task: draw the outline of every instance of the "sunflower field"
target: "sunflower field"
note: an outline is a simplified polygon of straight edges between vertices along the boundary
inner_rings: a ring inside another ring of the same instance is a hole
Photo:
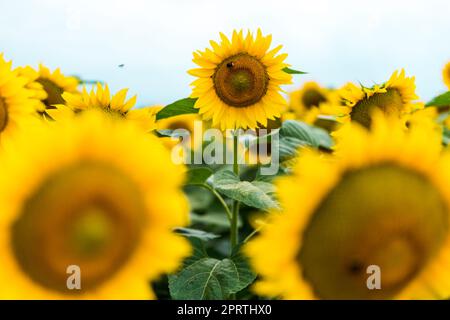
[[[196,67],[187,71],[192,78],[191,94],[167,105],[137,106],[137,96],[130,97],[126,88],[113,93],[105,82],[91,83],[41,64],[37,66],[16,66],[4,52],[0,57],[0,299],[171,299],[176,300],[339,299],[450,299],[450,151],[450,91],[424,102],[416,93],[415,77],[402,69],[392,71],[381,84],[344,83],[338,88],[330,88],[309,80],[292,92],[283,88],[306,73],[289,64],[287,53],[268,35],[259,30],[234,30],[210,41],[207,48],[194,51],[192,60]],[[450,89],[450,62],[442,68],[442,81]]]

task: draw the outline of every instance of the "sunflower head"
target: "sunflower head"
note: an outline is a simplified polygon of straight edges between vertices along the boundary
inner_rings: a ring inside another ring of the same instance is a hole
[[[191,97],[198,98],[195,105],[205,120],[212,120],[212,125],[223,129],[246,128],[257,128],[259,124],[265,127],[268,119],[273,119],[280,116],[281,110],[286,106],[286,102],[280,94],[280,85],[291,83],[292,76],[282,70],[289,65],[283,63],[288,54],[277,55],[282,46],[269,50],[272,38],[271,36],[263,36],[259,29],[255,37],[249,31],[245,37],[242,30],[233,32],[231,40],[221,33],[221,42],[209,41],[213,48],[195,52],[193,62],[197,64],[200,68],[189,70],[190,74],[198,78],[192,83],[193,91]]]
[[[201,118],[196,114],[184,114],[186,115],[181,115],[160,120],[157,121],[157,126],[159,130],[166,130],[164,129],[171,130],[184,129],[188,131],[192,134],[194,133],[194,125],[196,121],[201,121]]]
[[[360,126],[352,125],[345,126],[335,157],[320,155],[313,151],[304,153],[297,163],[292,176],[281,178],[276,185],[283,212],[273,212],[270,221],[264,228],[260,236],[248,244],[245,249],[256,271],[260,273],[261,279],[254,288],[258,293],[268,296],[278,296],[289,299],[341,299],[446,298],[450,293],[448,274],[450,251],[450,195],[448,183],[450,178],[449,157],[441,155],[440,134],[426,126],[415,124],[407,132],[398,119],[387,119],[377,114],[373,119],[373,127],[370,132]],[[372,265],[380,268],[381,290],[372,290],[366,285],[369,277],[368,271]]]
[[[98,110],[85,113],[68,121],[58,122],[51,126],[37,126],[30,129],[27,135],[17,135],[14,141],[14,149],[8,149],[1,155],[1,164],[5,171],[0,177],[0,206],[2,213],[0,221],[0,244],[2,255],[0,298],[17,299],[91,298],[98,299],[121,298],[151,298],[152,294],[148,283],[163,273],[174,271],[189,252],[189,247],[185,240],[171,233],[174,227],[186,224],[188,219],[188,209],[187,202],[181,190],[185,168],[172,164],[169,154],[156,137],[142,134],[141,130],[127,122],[109,118]],[[69,266],[79,266],[81,273],[81,288],[73,290],[67,286]]]
[[[17,70],[12,70],[12,62],[6,62],[1,52],[0,55],[0,136],[0,142],[5,137],[20,127],[25,127],[35,120],[33,116],[36,110],[36,101],[33,97],[33,93],[26,88],[27,79],[22,76],[20,76]]]
[[[443,79],[445,84],[450,91],[450,62],[448,62],[444,68],[443,71]]]
[[[29,66],[23,67],[17,69],[20,74],[28,79],[27,87],[33,92],[33,97],[41,102],[40,103],[37,108],[42,115],[46,109],[54,109],[56,104],[64,104],[63,94],[66,92],[74,94],[78,93],[79,80],[74,77],[64,75],[58,67],[53,73],[50,69],[42,64],[40,64],[38,69],[36,70]]]
[[[341,122],[356,122],[367,128],[371,128],[372,119],[371,115],[375,109],[382,111],[385,115],[399,117],[420,107],[422,105],[412,102],[419,98],[415,93],[415,77],[407,78],[403,69],[401,72],[395,71],[387,82],[381,85],[375,85],[371,88],[367,88],[362,86],[357,86],[351,83],[347,84],[339,91],[340,95],[346,106],[335,108],[335,114]]]
[[[105,114],[114,118],[123,118],[134,122],[147,131],[155,130],[155,121],[156,113],[150,108],[132,109],[136,103],[136,95],[126,101],[128,89],[122,89],[112,96],[108,84],[102,85],[99,82],[90,92],[84,87],[81,94],[65,92],[62,96],[64,100],[65,104],[57,104],[54,109],[46,111],[55,120],[61,120],[83,112],[89,110],[101,110]]]
[[[323,87],[315,81],[311,81],[305,83],[299,90],[295,91],[290,94],[290,109],[296,114],[296,118],[311,124],[314,123],[321,112],[321,108],[329,108],[329,106],[334,106],[339,105],[339,97],[336,91]]]

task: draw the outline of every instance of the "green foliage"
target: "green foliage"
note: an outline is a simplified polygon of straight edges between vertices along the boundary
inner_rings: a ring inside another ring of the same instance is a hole
[[[426,106],[443,107],[449,107],[450,105],[450,91],[436,97],[429,102],[428,102]]]
[[[177,273],[169,276],[169,288],[172,299],[180,300],[207,300],[216,299],[220,300],[227,299],[232,295],[242,290],[251,284],[255,280],[256,276],[250,268],[245,257],[237,252],[229,258],[221,259],[212,258],[208,256],[201,241],[193,241],[194,255],[186,260],[182,269]]]
[[[213,172],[210,168],[206,167],[200,167],[198,168],[193,168],[188,171],[188,178],[186,184],[191,185],[201,185],[205,184],[207,180],[213,173]]]
[[[207,241],[208,240],[219,238],[221,236],[214,234],[199,230],[188,228],[177,228],[176,227],[175,232],[189,238],[195,238]]]
[[[203,210],[207,210],[211,205],[213,201],[214,196],[209,192],[204,192],[206,191],[196,186],[188,185],[184,187],[184,191],[187,196],[189,200],[191,210],[195,211],[198,210],[202,211]]]
[[[296,70],[286,67],[282,70],[285,72],[289,74],[307,74],[307,72],[300,71]]]
[[[280,136],[279,149],[281,162],[291,159],[296,156],[300,147],[306,147],[321,148],[330,151],[333,145],[333,141],[327,132],[320,128],[311,126],[302,122],[293,120],[289,120],[284,122],[279,132]]]
[[[209,210],[206,214],[200,215],[195,213],[191,213],[191,224],[200,224],[210,227],[208,228],[213,228],[224,231],[229,230],[230,226],[229,221],[223,211],[219,211]],[[243,225],[242,219],[239,215],[238,226],[239,228]]]
[[[242,202],[248,206],[267,211],[274,208],[278,208],[278,204],[265,192],[270,189],[267,185],[268,183],[259,181],[257,182],[240,181],[239,177],[231,171],[227,170],[223,170],[214,174],[213,179],[213,186],[217,191],[230,198]]]
[[[194,108],[195,103],[197,99],[191,98],[185,98],[168,105],[159,111],[156,115],[156,120],[159,120],[176,116],[186,114],[191,114],[198,113],[198,109]]]
[[[448,146],[450,143],[450,130],[445,127],[443,129],[443,139],[442,141],[445,146]]]

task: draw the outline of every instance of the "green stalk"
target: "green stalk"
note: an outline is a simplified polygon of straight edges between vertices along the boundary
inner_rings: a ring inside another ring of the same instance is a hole
[[[232,218],[232,214],[228,206],[222,196],[213,188],[209,185],[205,183],[206,184],[200,184],[199,186],[204,188],[210,191],[219,201],[222,205],[226,213],[228,219],[231,224]]]
[[[232,207],[232,216],[230,230],[230,238],[231,252],[233,252],[234,248],[238,245],[239,241],[238,226],[239,212],[239,208],[240,202],[234,199]],[[234,158],[233,165],[233,171],[238,177],[239,175],[238,152],[238,132],[235,132],[233,139]]]

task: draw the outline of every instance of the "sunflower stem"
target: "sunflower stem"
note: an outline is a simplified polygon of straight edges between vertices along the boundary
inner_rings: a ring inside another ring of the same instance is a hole
[[[239,210],[240,202],[234,199],[232,207],[232,216],[230,230],[230,250],[232,254],[233,251],[238,244],[239,240],[238,228]],[[235,131],[233,138],[233,147],[234,151],[233,155],[234,159],[233,164],[233,171],[238,177],[239,175],[238,152],[238,141],[239,137],[238,135],[238,131]]]
[[[232,219],[232,212],[231,212],[229,207],[223,198],[214,188],[207,184],[201,184],[198,186],[200,186],[210,191],[219,201],[225,210],[227,217],[230,223],[231,223]]]

